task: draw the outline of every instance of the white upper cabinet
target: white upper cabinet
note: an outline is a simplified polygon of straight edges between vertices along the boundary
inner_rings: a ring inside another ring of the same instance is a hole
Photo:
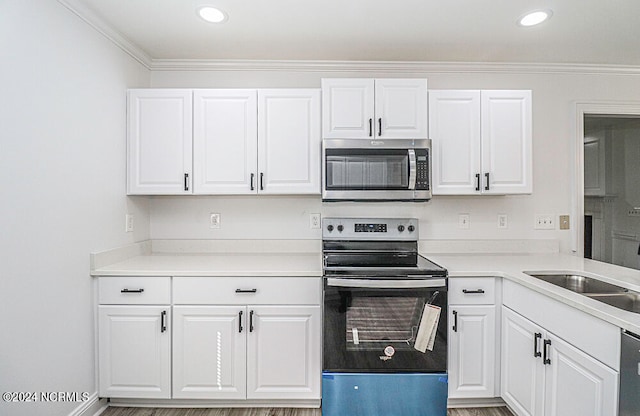
[[[384,139],[403,138],[418,139],[427,138],[427,79],[359,79],[322,79],[322,90],[323,138],[341,138]]]
[[[531,90],[431,90],[429,94],[429,136],[432,140],[433,156],[433,195],[504,194],[526,194],[532,192],[532,123]]]
[[[193,165],[194,169],[194,194],[238,194],[255,193],[255,183],[257,152],[257,93],[255,89],[211,89],[211,90],[194,90],[194,133],[193,137],[194,155]]]
[[[192,91],[180,89],[134,89],[128,91],[128,180],[127,193],[132,195],[149,194],[191,194],[192,143]]]
[[[258,91],[258,155],[257,184],[258,192],[262,194],[319,194],[321,173],[320,163],[321,155],[320,114],[320,91],[316,89],[268,89]]]
[[[177,194],[242,195],[257,194],[320,194],[321,171],[320,166],[321,145],[320,124],[320,89],[210,89],[190,90],[129,90],[128,137],[128,194],[166,195]]]

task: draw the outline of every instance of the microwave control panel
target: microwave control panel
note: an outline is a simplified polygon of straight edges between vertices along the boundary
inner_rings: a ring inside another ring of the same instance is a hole
[[[416,190],[429,190],[429,158],[428,149],[415,149],[416,159]]]

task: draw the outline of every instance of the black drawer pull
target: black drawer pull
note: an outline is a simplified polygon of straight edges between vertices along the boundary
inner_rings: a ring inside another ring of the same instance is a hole
[[[241,333],[243,331],[242,320],[243,311],[239,311],[239,333]]]
[[[486,185],[484,189],[485,190],[490,190],[490,174],[488,171],[486,174],[485,172],[486,181]]]
[[[143,288],[135,289],[128,289],[126,288],[121,290],[121,293],[140,293],[144,292],[144,290]]]
[[[235,293],[256,293],[257,291],[257,289],[253,288],[255,289],[237,289],[236,288]]]
[[[454,332],[457,332],[458,322],[458,312],[454,310],[453,311],[454,321],[453,328],[452,328]]]
[[[254,331],[253,320],[254,312],[252,309],[250,312],[250,317],[249,328],[250,332],[252,332]]]
[[[476,176],[476,189],[475,189],[476,191],[480,191],[480,174],[478,173],[474,176]]]
[[[486,292],[482,289],[472,290],[464,289],[461,291],[465,294],[483,294]]]

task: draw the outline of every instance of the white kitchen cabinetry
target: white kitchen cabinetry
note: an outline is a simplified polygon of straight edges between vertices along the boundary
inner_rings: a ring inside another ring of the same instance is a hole
[[[168,278],[153,277],[155,278],[116,278],[111,281],[99,278],[99,298],[101,303],[98,307],[99,390],[100,397],[126,398],[171,398],[171,361],[170,348],[171,342],[170,309],[168,294]],[[165,303],[152,306],[143,303]]]
[[[189,90],[129,90],[128,139],[128,194],[135,194],[301,194],[320,194],[320,158],[321,148],[320,125],[320,89],[215,89]]]
[[[133,89],[128,91],[127,150],[128,163],[127,167],[128,173],[127,194],[191,194],[192,154],[192,90],[176,89]]]
[[[420,139],[427,138],[427,79],[330,79],[322,79],[322,124],[323,138],[349,139],[353,138],[372,139],[390,139],[399,138]]]
[[[496,315],[495,294],[496,278],[459,278],[451,277],[449,281],[450,324],[449,337],[449,398],[491,398],[499,396],[499,392],[497,380],[499,373],[497,342],[498,336]]]
[[[606,196],[606,134],[604,130],[601,130],[584,138],[584,192],[585,196]]]
[[[316,278],[275,278],[176,277],[174,281],[174,312],[175,316],[173,372],[174,376],[173,393],[175,398],[224,399],[270,399],[277,400],[320,399],[321,354],[321,336],[320,281]],[[283,293],[289,301],[283,302]]]
[[[532,192],[532,106],[530,90],[429,90],[429,136],[432,140],[433,164],[433,195],[506,194],[526,194]]]
[[[216,89],[212,90],[194,90],[194,194],[320,194],[320,155],[321,149],[320,126],[320,91],[316,89],[270,89],[266,90]]]
[[[505,282],[504,303],[502,314],[502,398],[518,415],[547,416],[602,416],[615,415],[617,411],[618,371],[619,330],[611,325],[510,282]],[[563,339],[555,334],[555,330],[568,327],[568,331],[557,331],[563,334]]]

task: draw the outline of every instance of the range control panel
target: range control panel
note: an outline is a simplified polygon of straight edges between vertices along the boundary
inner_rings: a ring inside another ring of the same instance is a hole
[[[390,219],[368,218],[323,218],[322,223],[322,234],[324,240],[385,240],[418,241],[418,219],[414,218]]]

